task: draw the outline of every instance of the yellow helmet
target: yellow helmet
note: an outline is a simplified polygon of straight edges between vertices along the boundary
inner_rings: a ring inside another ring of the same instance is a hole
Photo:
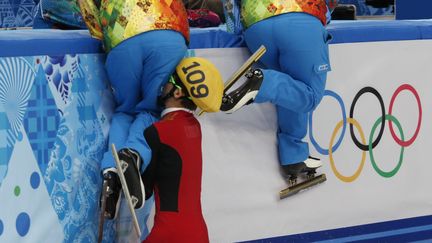
[[[176,66],[176,72],[180,80],[186,88],[193,102],[202,110],[208,112],[215,112],[219,111],[221,106],[224,86],[222,78],[220,73],[213,63],[203,58],[197,57],[189,57],[184,59]]]

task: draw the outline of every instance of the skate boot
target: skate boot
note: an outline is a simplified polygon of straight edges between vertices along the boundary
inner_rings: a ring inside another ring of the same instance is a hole
[[[309,156],[305,161],[298,163],[283,165],[282,164],[282,169],[284,173],[285,178],[289,179],[295,185],[298,175],[302,174],[306,174],[308,176],[312,176],[316,173],[316,169],[317,169],[322,166],[322,161],[321,163],[320,159]]]
[[[230,93],[229,94],[225,94],[223,98],[222,103],[220,110],[226,113],[232,113],[244,106],[249,104],[254,101],[259,89],[261,86],[263,79],[263,72],[259,69],[254,69],[247,72],[245,76],[248,80],[238,88]]]
[[[322,162],[317,158],[309,156],[305,161],[299,163],[284,165],[282,165],[282,169],[285,177],[288,181],[289,187],[283,190],[279,193],[281,199],[285,198],[306,189],[323,182],[327,180],[325,174],[321,174],[316,177],[316,170],[322,166]],[[300,175],[305,176],[307,177],[299,183],[297,183],[297,180]]]
[[[141,164],[141,158],[139,154],[135,150],[126,148],[118,151],[118,157],[120,161],[125,162],[123,169],[123,172],[130,195],[132,199],[132,203],[135,209],[139,209],[143,207],[144,203],[144,199],[145,193],[144,185],[142,181],[139,169]]]
[[[101,207],[103,211],[103,201],[102,199],[104,195],[103,195],[105,192],[105,206],[104,210],[105,209],[103,214],[105,218],[112,219],[118,218],[117,217],[118,213],[120,204],[120,200],[121,184],[118,176],[116,172],[112,171],[107,171],[109,172],[104,173],[103,177],[105,182],[107,182],[107,186],[103,192],[102,190],[101,197]]]

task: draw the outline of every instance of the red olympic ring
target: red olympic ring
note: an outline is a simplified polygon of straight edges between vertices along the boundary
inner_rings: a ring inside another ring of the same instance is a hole
[[[422,118],[422,108],[419,95],[418,94],[416,90],[411,85],[407,84],[403,84],[395,91],[391,99],[389,109],[389,115],[392,115],[392,110],[394,102],[397,96],[401,91],[406,90],[411,91],[415,97],[418,105],[419,116],[416,130],[412,138],[407,141],[404,141],[398,138],[394,131],[391,120],[389,120],[389,125],[391,134],[396,143],[397,143],[401,146],[405,147],[409,146],[414,142],[417,137],[420,130]]]

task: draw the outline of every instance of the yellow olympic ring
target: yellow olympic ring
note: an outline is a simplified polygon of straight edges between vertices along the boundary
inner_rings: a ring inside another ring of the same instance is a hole
[[[351,182],[355,180],[360,174],[363,168],[365,162],[366,156],[366,151],[362,151],[362,156],[361,160],[360,165],[353,175],[351,176],[345,176],[340,173],[337,169],[334,162],[333,158],[333,154],[332,147],[337,133],[342,126],[343,126],[344,120],[339,121],[335,127],[335,128],[331,137],[329,148],[329,158],[331,166],[332,169],[337,178],[338,178],[342,181],[347,182]],[[360,137],[363,144],[366,144],[366,140],[362,129],[360,125],[355,119],[351,118],[347,118],[346,122],[355,126],[359,132]]]

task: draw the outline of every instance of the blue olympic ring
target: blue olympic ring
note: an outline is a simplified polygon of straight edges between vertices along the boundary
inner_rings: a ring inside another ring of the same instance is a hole
[[[332,151],[335,152],[338,148],[342,142],[346,128],[347,123],[346,112],[343,100],[342,99],[339,95],[334,92],[329,90],[325,90],[323,96],[329,96],[335,98],[339,104],[341,108],[343,121],[343,126],[341,134],[336,144],[332,147]],[[314,146],[315,148],[320,154],[327,155],[329,154],[329,149],[325,149],[320,146],[315,139],[313,135],[313,129],[312,131],[313,121],[313,112],[309,112],[309,137],[311,142]]]

